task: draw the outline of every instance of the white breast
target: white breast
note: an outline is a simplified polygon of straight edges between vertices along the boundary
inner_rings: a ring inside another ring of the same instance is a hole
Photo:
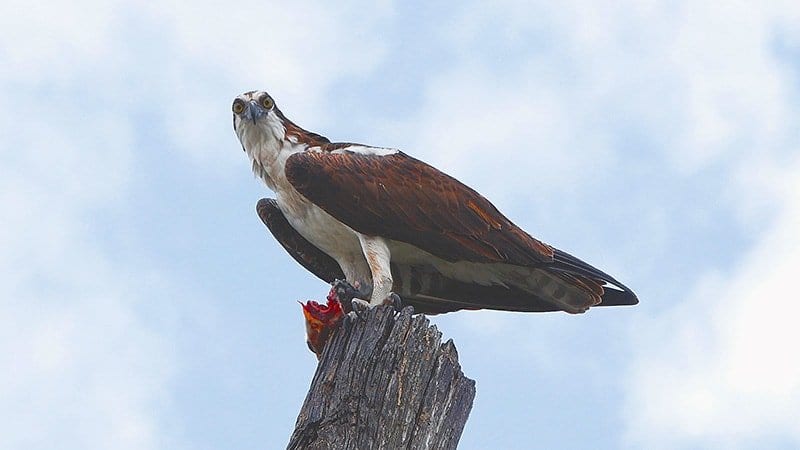
[[[293,154],[303,150],[296,144],[290,142],[285,144],[274,161],[267,170],[273,189],[276,194],[278,205],[291,225],[307,240],[337,261],[348,279],[357,280],[369,280],[370,272],[362,251],[356,232],[346,225],[342,223],[298,193],[286,178],[284,170],[286,159]]]
[[[303,197],[287,183],[283,186],[279,183],[276,193],[279,206],[286,216],[290,224],[304,237],[312,243],[330,255],[334,257],[338,254],[360,251],[360,247],[355,232],[317,206],[311,203]]]
[[[276,193],[278,205],[291,225],[307,240],[337,261],[348,280],[371,280],[371,274],[359,242],[356,232],[307,200],[294,189],[286,178],[284,169],[287,159],[292,155],[306,150],[305,146],[292,139],[284,139],[285,131],[274,119],[254,126],[244,126],[237,130],[244,148],[251,160],[254,174],[261,179]],[[367,147],[356,146],[357,151],[366,151]],[[379,151],[388,153],[388,149],[375,149]]]

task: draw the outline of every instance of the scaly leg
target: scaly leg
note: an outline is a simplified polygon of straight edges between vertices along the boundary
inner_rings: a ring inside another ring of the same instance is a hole
[[[376,306],[382,304],[387,298],[391,292],[393,281],[390,266],[390,252],[385,240],[381,237],[359,234],[358,237],[365,257],[370,269],[372,276],[373,291],[370,300],[370,306]]]

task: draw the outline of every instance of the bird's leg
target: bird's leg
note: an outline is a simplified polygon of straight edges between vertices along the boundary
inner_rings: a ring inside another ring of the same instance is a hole
[[[385,240],[377,236],[368,236],[360,234],[358,235],[361,247],[372,275],[373,288],[371,297],[369,303],[370,306],[376,306],[382,304],[387,298],[391,292],[393,281],[390,266],[390,252]]]

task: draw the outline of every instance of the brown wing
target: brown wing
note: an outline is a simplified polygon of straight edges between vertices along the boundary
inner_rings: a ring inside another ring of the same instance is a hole
[[[517,289],[498,286],[485,286],[452,280],[435,271],[404,265],[391,264],[395,283],[392,290],[402,294],[403,303],[413,305],[417,313],[434,314],[465,309],[479,309],[486,308],[519,311],[553,311],[559,309],[551,303],[533,298],[529,294]],[[260,199],[256,208],[260,218],[283,248],[299,263],[310,272],[324,281],[330,283],[337,279],[345,279],[344,275],[336,261],[305,239],[290,225],[274,199]]]
[[[527,266],[541,266],[553,261],[554,249],[532,237],[505,217],[485,198],[457,180],[428,165],[401,152],[384,156],[365,155],[353,153],[326,153],[306,152],[292,155],[287,161],[285,169],[287,179],[301,194],[339,220],[359,232],[408,243],[448,261],[466,261],[487,263],[498,262]]]
[[[301,265],[319,278],[329,283],[337,279],[344,279],[345,277],[339,265],[335,260],[308,241],[293,228],[277,205],[276,200],[263,198],[257,203],[256,210],[262,221],[285,250]]]
[[[413,305],[416,312],[432,314],[468,309],[491,309],[532,312],[554,311],[559,309],[553,303],[517,288],[494,285],[488,286],[454,280],[426,267],[391,263],[394,282],[393,291],[402,294],[403,303]],[[274,199],[260,199],[256,208],[260,218],[283,248],[306,269],[324,281],[330,283],[337,279],[344,279],[344,275],[336,261],[304,238],[290,225]],[[634,294],[610,276],[566,253],[556,249],[553,263],[546,268],[573,275],[578,274],[612,283],[625,290],[605,289],[601,306],[632,305],[638,302]]]
[[[410,266],[391,264],[395,282],[392,290],[402,294],[402,302],[414,306],[416,313],[434,314],[459,310],[488,308],[518,311],[553,311],[558,309],[552,303],[531,298],[530,294],[517,289],[511,289],[498,286],[485,286],[453,280],[433,271]],[[310,272],[324,281],[330,283],[337,279],[345,279],[344,275],[336,261],[305,239],[290,225],[274,199],[259,199],[256,209],[260,218],[283,248],[299,263]]]

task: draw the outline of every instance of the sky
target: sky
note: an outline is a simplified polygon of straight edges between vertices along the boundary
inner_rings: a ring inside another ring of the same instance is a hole
[[[291,260],[263,227],[254,211],[257,199],[272,195],[253,175],[231,127],[231,101],[243,91],[266,89],[292,121],[332,139],[398,148],[440,168],[481,192],[526,231],[607,271],[635,290],[642,302],[633,308],[596,308],[583,315],[461,312],[431,318],[446,338],[455,340],[464,372],[477,381],[477,396],[459,448],[625,448],[676,449],[797,448],[800,444],[800,328],[793,322],[800,312],[795,289],[800,256],[800,5],[795,1],[764,2],[658,1],[587,2],[465,1],[450,5],[434,2],[318,1],[167,2],[86,1],[45,3],[13,0],[0,4],[0,396],[0,449],[279,449],[288,441],[317,362],[306,348],[299,300],[323,299],[328,287]]]

